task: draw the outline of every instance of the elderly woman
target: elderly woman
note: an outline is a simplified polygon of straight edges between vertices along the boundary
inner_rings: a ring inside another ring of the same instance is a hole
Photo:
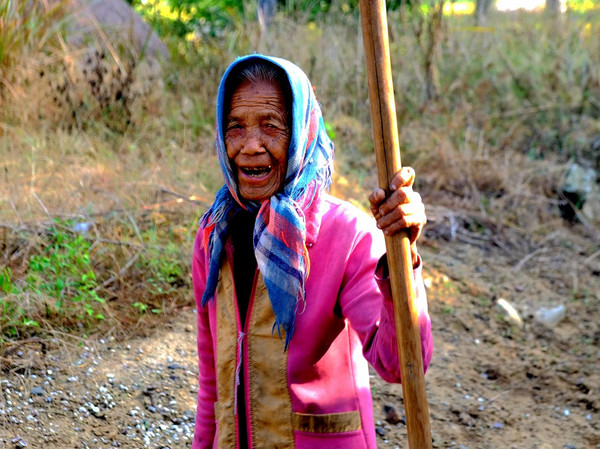
[[[344,201],[331,197],[325,191],[332,180],[333,146],[325,131],[319,107],[307,76],[295,65],[282,59],[252,54],[235,61],[224,74],[218,91],[216,147],[225,182],[209,211],[203,216],[194,249],[193,276],[198,318],[199,388],[195,433],[192,448],[269,448],[352,449],[376,447],[367,361],[387,382],[401,382],[383,234],[409,229],[418,302],[424,366],[428,366],[432,352],[432,338],[416,243],[426,220],[421,197],[413,191],[414,171],[406,167],[394,177],[389,198],[378,188],[368,197],[376,221]]]

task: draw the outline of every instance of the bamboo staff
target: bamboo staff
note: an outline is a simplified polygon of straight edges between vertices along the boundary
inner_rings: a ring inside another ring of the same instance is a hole
[[[413,281],[410,242],[406,231],[392,236],[386,236],[387,255],[389,267],[402,380],[402,385],[407,425],[409,449],[432,449],[432,442],[425,386],[418,319],[418,313],[414,304],[415,296]],[[367,64],[373,133],[378,173],[379,186],[388,193],[392,177],[401,169],[399,141],[389,52],[387,18],[385,0],[360,0],[360,6],[363,36]]]

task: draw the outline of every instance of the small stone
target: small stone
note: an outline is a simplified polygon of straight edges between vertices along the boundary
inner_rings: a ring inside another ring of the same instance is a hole
[[[377,435],[381,436],[379,437],[384,437],[386,433],[385,429],[382,427],[379,426],[375,428]]]
[[[482,374],[483,377],[488,380],[497,380],[500,376],[500,372],[497,368],[493,367],[488,367]]]
[[[564,305],[561,304],[557,306],[552,308],[541,308],[536,311],[534,316],[537,322],[541,323],[550,328],[554,328],[566,315],[566,309]]]
[[[31,394],[37,396],[43,396],[45,392],[44,392],[43,388],[39,387],[33,387],[31,391]]]
[[[598,173],[592,168],[576,163],[572,163],[567,170],[564,183],[560,188],[560,192],[562,197],[559,205],[559,209],[563,218],[569,221],[578,221],[576,209],[582,209],[590,199],[593,202],[597,193],[597,188],[595,184]],[[595,209],[595,206],[590,209]],[[588,213],[593,211],[587,211]],[[593,218],[593,212],[591,218]]]
[[[405,419],[397,408],[391,405],[384,405],[385,419],[388,422],[392,424],[397,424],[401,422],[405,423]]]
[[[476,421],[472,416],[467,413],[463,412],[462,412],[458,414],[459,420],[463,425],[470,427],[474,427],[476,425]]]

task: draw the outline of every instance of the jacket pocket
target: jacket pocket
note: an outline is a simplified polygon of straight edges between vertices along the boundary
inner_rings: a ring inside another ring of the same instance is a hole
[[[362,429],[360,413],[356,411],[347,412],[324,414],[293,413],[293,427],[295,431],[307,433],[334,434],[357,431]]]
[[[362,430],[337,433],[311,433],[298,431],[294,432],[295,434],[296,449],[371,449],[376,447],[368,445],[366,436]]]

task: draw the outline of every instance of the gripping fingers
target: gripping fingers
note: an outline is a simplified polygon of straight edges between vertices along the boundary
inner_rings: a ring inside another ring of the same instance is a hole
[[[403,167],[393,178],[390,184],[390,190],[388,198],[383,189],[377,189],[373,191],[369,197],[371,211],[377,222],[377,226],[387,234],[392,235],[406,229],[409,230],[412,243],[417,240],[426,221],[423,202],[419,193],[413,191],[413,186],[415,179],[415,171],[410,167]]]
[[[386,201],[381,204],[379,212],[382,216],[392,212],[402,205],[410,202],[410,200],[413,194],[412,188],[408,187],[404,187],[397,190],[393,191]]]
[[[411,243],[417,240],[426,222],[425,209],[419,194],[411,191],[411,195],[407,196],[407,200],[404,204],[399,204],[395,209],[381,216],[377,220],[377,225],[385,234],[392,235],[409,228]]]
[[[395,175],[390,184],[390,189],[393,191],[398,189],[402,187],[410,187],[414,184],[415,178],[415,172],[412,167],[406,166],[407,167],[402,167],[400,171]]]
[[[419,217],[423,209],[421,204],[411,202],[399,205],[390,212],[380,216],[380,217],[377,221],[378,227],[384,230],[389,227],[397,223],[403,228],[409,227],[415,225],[419,221]]]
[[[385,191],[382,189],[375,189],[369,196],[370,208],[372,213],[376,220],[380,219],[382,215],[380,209],[381,204],[385,199]]]

